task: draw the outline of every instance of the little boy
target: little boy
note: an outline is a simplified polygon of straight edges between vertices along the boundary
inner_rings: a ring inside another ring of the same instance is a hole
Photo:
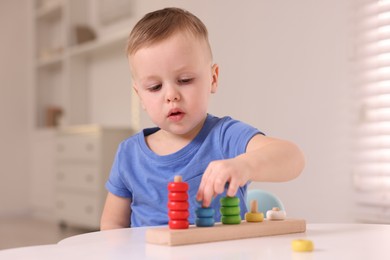
[[[106,187],[109,191],[101,220],[101,230],[117,228],[164,225],[168,224],[167,207],[167,185],[175,175],[181,175],[184,181],[189,183],[190,223],[194,223],[194,211],[199,205],[196,201],[202,201],[202,205],[214,207],[216,214],[215,219],[219,222],[219,196],[238,196],[241,202],[242,216],[246,211],[245,200],[247,185],[252,181],[286,181],[298,177],[304,166],[304,158],[298,147],[290,142],[265,136],[255,128],[229,117],[218,118],[207,113],[210,94],[217,92],[219,68],[212,60],[212,54],[205,25],[195,16],[187,11],[176,8],[167,8],[146,14],[134,27],[129,37],[127,52],[134,88],[140,99],[143,108],[157,127],[146,129],[124,141],[119,148]]]

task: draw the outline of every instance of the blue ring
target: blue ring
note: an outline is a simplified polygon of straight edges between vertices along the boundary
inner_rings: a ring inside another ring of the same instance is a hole
[[[210,217],[214,218],[215,212],[215,210],[213,208],[209,207],[207,208],[197,208],[195,211],[196,216],[200,218],[206,218]]]
[[[214,218],[210,217],[206,217],[204,218],[196,218],[196,226],[199,227],[209,227],[214,226],[215,221]]]

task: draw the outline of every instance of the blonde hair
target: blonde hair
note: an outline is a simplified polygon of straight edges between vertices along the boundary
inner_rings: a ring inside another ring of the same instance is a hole
[[[206,27],[202,21],[190,12],[179,8],[165,8],[160,10],[154,11],[147,14],[140,20],[139,20],[130,33],[126,49],[127,56],[132,55],[140,49],[161,41],[167,39],[175,33],[180,31],[189,33],[197,38],[202,39],[206,42],[211,56],[211,50],[208,38],[208,32]]]

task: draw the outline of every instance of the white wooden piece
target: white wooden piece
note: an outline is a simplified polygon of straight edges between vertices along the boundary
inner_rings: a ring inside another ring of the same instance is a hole
[[[268,210],[266,214],[266,218],[269,220],[284,220],[286,217],[286,212],[275,207],[271,210]]]

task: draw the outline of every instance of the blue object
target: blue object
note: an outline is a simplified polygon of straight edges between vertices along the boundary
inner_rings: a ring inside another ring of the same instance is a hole
[[[214,226],[215,221],[213,217],[207,217],[203,218],[203,217],[201,218],[196,218],[196,219],[195,223],[197,227],[209,227]]]
[[[268,210],[272,210],[273,207],[277,207],[281,210],[285,210],[284,206],[280,199],[275,195],[270,192],[258,189],[252,189],[250,190],[248,189],[247,193],[246,204],[249,212],[250,208],[250,204],[251,200],[257,200],[258,204],[258,212],[264,212],[264,216]]]
[[[214,226],[215,220],[214,218],[215,212],[214,208],[208,207],[209,208],[204,208],[200,207],[195,210],[196,218],[195,223],[197,227],[209,227]]]
[[[215,212],[214,208],[209,207],[207,208],[197,208],[195,212],[196,216],[196,217],[201,218],[205,218],[210,217],[214,219]]]

